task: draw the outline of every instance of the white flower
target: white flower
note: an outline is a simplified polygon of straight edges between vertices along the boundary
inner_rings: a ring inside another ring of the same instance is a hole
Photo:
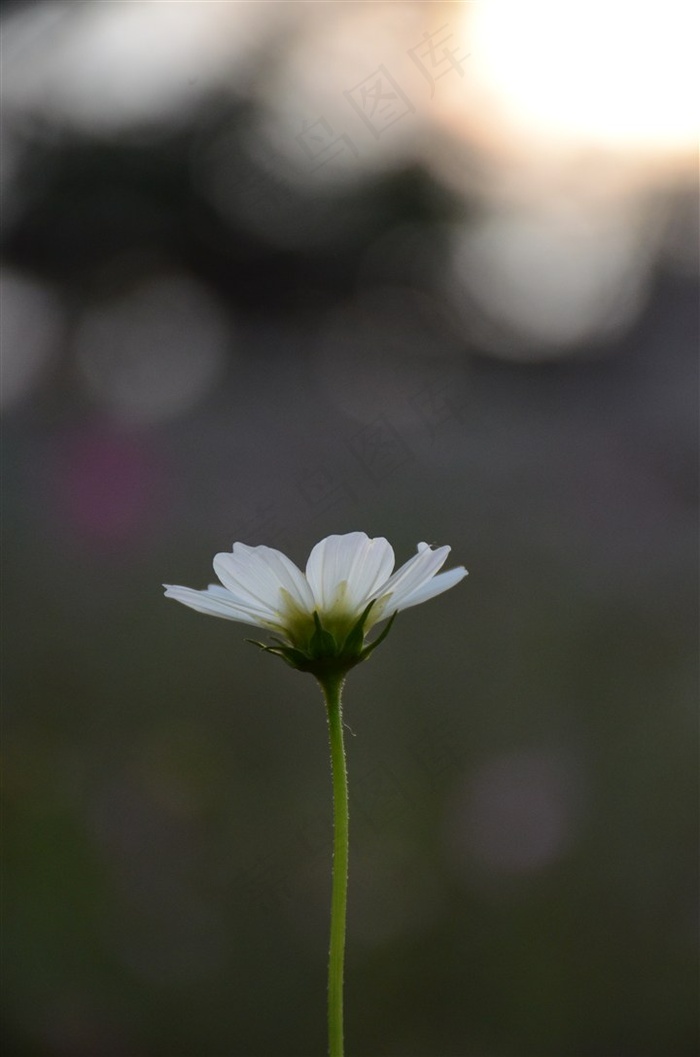
[[[346,645],[357,662],[370,646],[363,651],[364,634],[378,622],[438,595],[457,584],[468,572],[461,566],[439,574],[451,548],[445,545],[434,550],[426,543],[419,543],[417,554],[392,574],[395,560],[392,547],[385,538],[371,539],[363,532],[327,536],[312,549],[304,573],[280,551],[264,546],[253,547],[236,542],[231,553],[216,554],[213,566],[223,586],[213,584],[203,591],[166,584],[166,595],[198,611],[267,629],[282,639],[281,646],[272,648],[291,663],[302,654],[307,659],[347,656]]]

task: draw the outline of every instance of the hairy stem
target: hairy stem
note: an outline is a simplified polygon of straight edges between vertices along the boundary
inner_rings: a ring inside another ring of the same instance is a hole
[[[343,1057],[344,1048],[343,1035],[343,986],[348,874],[349,820],[347,773],[344,745],[341,696],[343,677],[334,676],[320,680],[326,703],[331,757],[334,813],[334,836],[328,992],[329,1057]]]

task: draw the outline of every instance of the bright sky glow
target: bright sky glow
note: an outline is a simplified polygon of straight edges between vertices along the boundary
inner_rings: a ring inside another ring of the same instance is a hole
[[[673,152],[692,149],[697,140],[698,118],[697,48],[700,8],[693,0],[673,0],[665,4],[641,4],[636,0],[568,4],[559,0],[540,0],[524,3],[513,0],[481,0],[464,6],[464,31],[476,80],[494,96],[506,120],[537,138],[595,146]]]

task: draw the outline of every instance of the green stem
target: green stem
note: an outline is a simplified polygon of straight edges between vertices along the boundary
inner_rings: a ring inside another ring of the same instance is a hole
[[[328,987],[329,1057],[343,1057],[344,1048],[343,1035],[343,982],[347,900],[349,824],[347,773],[344,745],[341,694],[344,679],[338,675],[320,680],[326,703],[332,768],[334,814],[334,840]]]

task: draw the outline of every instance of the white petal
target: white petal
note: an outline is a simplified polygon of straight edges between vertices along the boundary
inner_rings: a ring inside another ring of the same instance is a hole
[[[280,590],[284,587],[297,605],[309,612],[313,605],[313,599],[300,570],[283,553],[264,546],[250,547],[241,543],[235,543],[232,553],[218,553],[214,559],[214,568],[220,579],[239,605],[251,605],[278,618],[287,607]]]
[[[432,579],[445,562],[451,549],[448,545],[441,547],[433,551],[427,543],[419,543],[418,548],[418,553],[398,570],[381,589],[381,595],[391,594],[385,608],[385,612],[392,612],[403,608],[403,602],[417,590]]]
[[[364,532],[356,532],[343,535],[333,535],[324,539],[314,546],[309,556],[306,566],[306,577],[314,596],[317,607],[321,610],[328,610],[332,605],[341,582],[348,579],[347,573],[355,558],[369,540]]]
[[[166,588],[165,596],[173,599],[199,612],[261,627],[269,627],[269,622],[261,623],[260,612],[237,605],[230,593],[218,585],[211,585],[205,590],[201,591],[179,585],[162,585]]]
[[[355,572],[359,604],[362,607],[390,577],[394,569],[395,557],[393,549],[384,537],[370,539],[362,559]]]
[[[234,552],[249,553],[254,552],[258,556],[263,559],[271,571],[277,575],[280,585],[285,588],[299,608],[307,612],[312,613],[314,606],[314,598],[305,576],[295,563],[283,553],[275,549],[265,546],[249,547],[244,544],[240,543],[234,545]]]
[[[438,574],[404,598],[397,607],[393,598],[389,599],[386,609],[387,613],[408,608],[424,602],[446,591],[461,581],[468,573],[464,567],[457,567]]]
[[[395,559],[393,549],[385,538],[380,537],[372,539],[367,538],[362,547],[358,548],[347,574],[348,590],[348,601],[353,608],[361,611],[373,594],[385,584],[393,571]]]
[[[332,608],[338,596],[340,585],[346,581],[345,607],[351,611],[360,610],[367,601],[387,579],[394,565],[394,552],[385,538],[370,539],[363,531],[342,535],[329,536],[314,547],[309,557],[306,568],[306,576],[319,609],[327,612]]]
[[[224,602],[230,607],[232,606],[254,616],[267,618],[269,614],[268,608],[255,603],[241,603],[231,591],[219,584],[209,584],[206,591],[209,595],[217,597]]]

